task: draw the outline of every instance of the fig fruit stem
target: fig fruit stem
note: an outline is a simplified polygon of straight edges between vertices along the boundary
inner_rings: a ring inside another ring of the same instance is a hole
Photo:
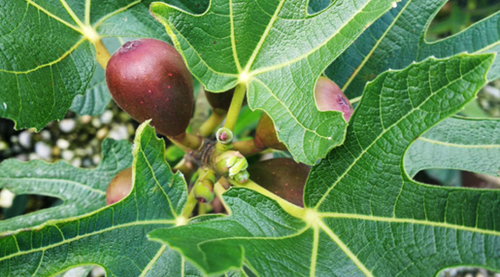
[[[186,158],[187,154],[178,164],[173,167],[174,172],[177,171],[181,171],[185,178],[185,180],[189,181],[190,180],[195,169],[194,166],[192,162],[187,160]]]
[[[237,151],[241,153],[241,154],[245,156],[249,156],[254,155],[260,153],[266,149],[267,148],[261,148],[257,146],[253,138],[252,140],[248,140],[233,142],[232,147],[232,149]]]
[[[203,215],[207,213],[207,211],[209,208],[211,204],[209,203],[199,203],[198,208],[198,215]]]
[[[236,86],[234,94],[229,109],[224,126],[224,127],[229,129],[229,130],[233,131],[236,124],[241,107],[245,96],[246,90],[246,84],[241,83]]]
[[[104,45],[101,39],[98,40],[94,42],[94,46],[96,49],[96,58],[98,62],[105,71],[107,64],[111,57],[111,55],[107,49]]]
[[[202,145],[203,139],[200,137],[196,135],[190,134],[185,132],[177,136],[172,137],[168,137],[175,141],[179,143],[185,147],[193,150],[197,150]]]
[[[230,211],[222,196],[223,193],[226,192],[227,189],[222,185],[221,181],[226,181],[225,178],[222,177],[214,186],[214,191],[217,198],[220,199],[220,200],[226,211]]]
[[[255,191],[261,194],[274,200],[287,212],[293,216],[297,218],[303,219],[305,216],[305,209],[295,205],[291,203],[271,192],[262,187],[251,180],[248,180],[245,184],[241,184],[233,180],[226,178],[226,180],[230,182],[233,186],[247,188]]]
[[[167,137],[170,141],[173,144],[180,148],[184,153],[188,153],[190,150],[190,149],[179,142],[175,140],[171,137]]]
[[[219,109],[213,111],[209,118],[203,123],[199,130],[200,135],[204,137],[208,137],[214,133],[219,127],[224,119],[226,115],[226,112]]]

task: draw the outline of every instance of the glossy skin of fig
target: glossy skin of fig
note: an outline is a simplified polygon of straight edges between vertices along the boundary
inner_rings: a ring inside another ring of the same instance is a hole
[[[293,159],[287,158],[277,158],[259,162],[250,166],[248,170],[250,177],[253,181],[271,192],[296,205],[303,207],[303,196],[304,186],[308,176],[310,169],[307,165],[296,163]]]
[[[115,203],[119,201],[129,194],[132,189],[132,168],[130,167],[119,172],[112,180],[108,186],[106,193],[106,201],[108,205]]]
[[[256,128],[256,134],[254,140],[255,145],[259,148],[263,149],[267,147],[278,150],[288,151],[286,147],[283,143],[279,141],[276,132],[276,130],[272,121],[266,113],[262,113],[261,117]]]
[[[325,77],[320,77],[317,82],[315,88],[315,100],[317,106],[320,111],[341,111],[346,122],[352,117],[353,109],[349,101],[345,96],[340,88],[334,82],[329,79]]]
[[[228,111],[234,94],[234,87],[233,89],[220,93],[214,93],[207,91],[205,91],[206,96],[208,101],[214,110],[218,109],[223,112]]]
[[[166,136],[176,136],[182,134],[186,129],[189,123],[193,107],[193,83],[191,75],[181,56],[174,47],[162,41],[151,39],[142,39],[128,42],[115,52],[107,64],[106,73],[106,82],[113,98],[118,105],[138,122],[142,122],[148,119],[152,119],[151,125],[155,126],[157,132]]]

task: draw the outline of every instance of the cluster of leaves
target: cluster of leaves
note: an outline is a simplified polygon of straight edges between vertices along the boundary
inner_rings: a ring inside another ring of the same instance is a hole
[[[211,215],[194,218],[186,226],[180,216],[186,205],[187,187],[181,175],[172,173],[164,158],[164,143],[156,138],[154,131],[146,122],[137,130],[132,159],[129,145],[123,142],[105,141],[101,166],[91,171],[73,168],[63,162],[51,165],[35,161],[25,164],[9,160],[0,164],[0,186],[20,194],[33,193],[58,197],[64,200],[64,205],[0,223],[0,276],[53,275],[75,266],[100,265],[111,276],[168,276],[212,274],[274,276],[429,276],[448,266],[471,265],[500,270],[500,191],[436,187],[415,182],[411,177],[425,168],[452,168],[497,175],[500,168],[500,124],[498,120],[451,117],[461,110],[487,81],[498,78],[500,74],[497,52],[500,39],[497,13],[453,37],[433,43],[425,42],[425,33],[432,18],[446,0],[406,0],[398,3],[386,0],[334,1],[230,1],[154,3],[147,1],[18,1],[0,5],[0,79],[5,86],[0,91],[0,116],[15,119],[18,128],[41,128],[51,121],[62,118],[69,107],[81,113],[99,113],[110,99],[103,82],[103,71],[97,69],[95,45],[104,37],[153,37],[171,41],[182,54],[192,74],[210,91],[220,92],[245,82],[250,109],[264,110],[275,122],[279,138],[286,144],[295,160],[313,165],[304,193],[305,209],[288,210],[272,199],[246,188],[232,188],[223,195],[231,215]],[[362,97],[348,126],[339,112],[319,112],[314,103],[313,90],[315,81],[322,72],[341,86],[349,98]],[[104,189],[116,172],[131,165],[133,169],[134,188],[127,199],[104,208]]]

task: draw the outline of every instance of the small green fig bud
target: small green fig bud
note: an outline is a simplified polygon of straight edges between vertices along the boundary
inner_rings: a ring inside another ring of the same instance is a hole
[[[112,180],[108,186],[106,193],[106,201],[108,205],[115,203],[119,201],[128,195],[132,189],[132,168],[130,167],[119,172]]]
[[[237,160],[229,169],[229,177],[232,177],[236,175],[242,171],[247,169],[248,165],[246,158],[241,158],[243,159],[237,159]]]
[[[252,180],[259,185],[292,203],[297,205],[303,207],[303,194],[304,186],[308,176],[310,169],[307,165],[296,163],[293,159],[287,158],[277,158],[259,162],[252,165],[248,168],[248,171],[252,177]]]
[[[248,166],[248,163],[245,157],[236,151],[226,151],[219,155],[215,160],[215,165],[219,173],[232,178],[241,171],[246,170]]]
[[[234,180],[240,183],[246,183],[249,179],[250,175],[248,171],[246,170],[242,170],[244,171],[241,171],[237,174],[234,176]]]
[[[233,140],[233,134],[231,130],[227,128],[220,128],[216,133],[216,137],[217,141],[225,145],[231,144]]]
[[[287,149],[285,145],[281,142],[279,140],[277,136],[275,127],[270,117],[266,113],[262,113],[261,117],[258,123],[256,130],[256,134],[254,140],[255,145],[260,148],[263,149],[268,147],[273,149],[286,151]]]
[[[201,179],[206,180],[208,180],[213,183],[212,184],[216,182],[217,180],[217,178],[214,171],[210,170],[206,172]]]
[[[214,199],[214,195],[213,188],[214,184],[211,180],[205,179],[196,182],[193,188],[193,194],[196,199],[201,203],[209,203]]]
[[[334,82],[329,79],[325,77],[320,77],[317,82],[315,88],[315,99],[317,107],[321,111],[339,111],[343,113],[344,120],[347,122],[352,117],[353,109],[349,101],[345,96],[341,89]]]

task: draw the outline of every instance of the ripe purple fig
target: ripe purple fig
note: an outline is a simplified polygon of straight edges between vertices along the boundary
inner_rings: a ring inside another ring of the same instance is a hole
[[[206,96],[208,101],[214,110],[215,111],[220,110],[220,112],[227,112],[229,109],[234,93],[235,89],[234,88],[225,92],[219,93],[215,93],[207,91],[205,91]]]
[[[277,158],[259,162],[250,166],[248,169],[251,179],[256,183],[286,200],[296,205],[303,207],[303,194],[304,186],[308,176],[310,169],[308,166],[300,163],[296,163],[293,159],[287,158]]]
[[[256,128],[256,134],[254,140],[255,146],[262,149],[267,148],[267,147],[279,150],[287,151],[286,147],[283,143],[279,141],[276,134],[276,130],[272,121],[266,113],[262,113],[261,117]]]
[[[132,168],[130,167],[119,172],[112,180],[108,186],[106,193],[106,201],[108,205],[115,203],[119,201],[128,195],[132,189]]]
[[[107,64],[106,73],[106,81],[110,92],[113,98],[119,106],[136,120],[142,122],[148,119],[152,119],[151,125],[155,126],[157,132],[166,136],[176,136],[184,133],[189,123],[192,112],[194,99],[192,77],[181,56],[174,47],[162,41],[151,39],[142,39],[128,42],[115,52]]]
[[[349,120],[353,113],[353,109],[349,101],[345,96],[341,89],[334,82],[329,79],[325,77],[320,77],[317,82],[315,88],[315,99],[317,107],[321,111],[341,111],[346,122]]]

